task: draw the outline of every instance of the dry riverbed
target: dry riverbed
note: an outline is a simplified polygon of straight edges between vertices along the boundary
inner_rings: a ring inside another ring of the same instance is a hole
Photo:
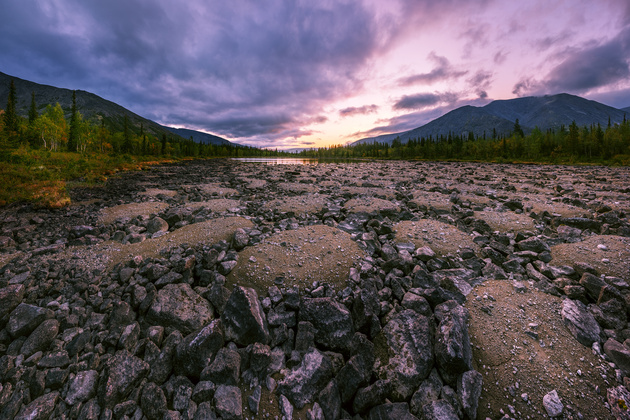
[[[417,162],[364,162],[309,165],[271,165],[215,160],[164,165],[111,178],[104,187],[71,190],[73,205],[61,210],[41,210],[18,204],[0,209],[0,418],[28,418],[209,418],[353,418],[545,418],[585,419],[630,418],[630,330],[627,316],[630,299],[630,168],[621,168]]]

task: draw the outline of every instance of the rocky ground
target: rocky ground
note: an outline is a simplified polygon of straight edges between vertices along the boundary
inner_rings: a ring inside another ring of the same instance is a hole
[[[457,419],[542,418],[587,419],[630,418],[630,330],[627,317],[630,307],[630,169],[624,168],[397,162],[330,163],[315,165],[272,165],[218,160],[160,166],[110,179],[104,187],[72,190],[73,206],[60,210],[40,210],[19,204],[0,210],[0,418],[142,419],[269,418]]]

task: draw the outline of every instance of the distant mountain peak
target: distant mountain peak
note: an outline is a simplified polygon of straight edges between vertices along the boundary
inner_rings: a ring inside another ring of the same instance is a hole
[[[457,108],[422,126],[403,132],[384,135],[359,140],[351,144],[379,142],[391,143],[398,136],[404,144],[410,139],[421,138],[431,138],[435,139],[453,133],[460,135],[468,135],[469,131],[477,136],[490,135],[495,131],[499,135],[509,135],[513,130],[516,119],[526,133],[537,127],[542,130],[551,129],[556,129],[563,125],[568,127],[574,120],[578,126],[594,124],[607,125],[609,118],[612,123],[618,123],[623,121],[624,113],[630,112],[630,107],[622,110],[574,95],[566,93],[551,95],[535,96],[493,101],[482,107],[468,105]]]

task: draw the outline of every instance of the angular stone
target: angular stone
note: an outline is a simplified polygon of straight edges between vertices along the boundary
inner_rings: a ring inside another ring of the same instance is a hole
[[[235,386],[221,385],[217,387],[214,396],[214,403],[217,414],[225,420],[233,420],[242,418],[242,397],[241,390]]]
[[[27,358],[39,351],[46,351],[58,333],[60,324],[56,319],[49,319],[42,322],[29,336],[23,344],[20,352]]]
[[[169,228],[169,224],[163,219],[159,217],[154,217],[156,218],[151,219],[147,225],[146,230],[148,234],[152,235],[158,232],[167,232]]]
[[[59,392],[50,392],[52,393],[45,394],[34,400],[24,407],[15,418],[15,420],[45,420],[49,418],[55,409],[59,396]]]
[[[232,241],[233,248],[239,251],[246,247],[249,242],[249,236],[242,228],[238,228],[234,233]]]
[[[70,381],[65,399],[66,403],[71,406],[75,404],[89,400],[96,395],[98,380],[98,372],[94,370],[83,371],[77,372],[76,376]]]
[[[401,303],[401,306],[406,309],[411,309],[420,314],[426,316],[432,316],[432,311],[429,302],[423,297],[411,292],[406,292]]]
[[[202,371],[200,377],[202,381],[211,381],[218,385],[238,385],[238,380],[240,376],[240,371],[241,357],[237,351],[226,348],[219,349],[213,362]]]
[[[352,317],[355,330],[369,335],[373,319],[379,315],[380,307],[378,297],[373,287],[365,288],[366,287],[360,289],[359,293],[355,297],[352,307]]]
[[[517,243],[516,245],[520,250],[525,251],[532,251],[537,253],[541,253],[545,251],[550,252],[550,247],[544,241],[539,238],[533,236]]]
[[[569,299],[565,299],[562,303],[561,315],[564,323],[575,338],[583,345],[589,347],[595,342],[599,342],[601,330],[599,325],[593,316],[582,302]]]
[[[300,301],[299,320],[309,322],[316,328],[315,338],[315,342],[329,349],[336,351],[343,351],[348,349],[354,330],[352,317],[349,310],[343,305],[335,301],[331,298],[305,298]]]
[[[174,365],[175,371],[179,374],[195,378],[199,378],[201,373],[214,358],[217,353],[224,345],[224,334],[221,319],[216,319],[200,330],[188,335],[177,345],[174,360]]]
[[[265,344],[268,344],[270,337],[266,318],[256,292],[255,289],[238,286],[234,288],[226,305],[221,318],[224,327],[226,340],[230,340],[241,346],[246,346],[257,342]]]
[[[560,416],[562,414],[564,407],[558,395],[556,390],[553,390],[545,395],[543,398],[543,405],[548,415],[552,418]]]
[[[23,300],[26,288],[21,284],[14,284],[0,289],[0,328],[4,327],[2,319],[13,311]]]
[[[593,301],[597,301],[599,297],[601,291],[607,284],[603,279],[590,273],[584,273],[580,280],[580,285],[585,288],[589,296]]]
[[[207,325],[213,318],[213,309],[207,300],[198,295],[188,284],[183,283],[179,284],[168,284],[158,292],[155,300],[147,312],[146,321],[151,325],[159,325],[174,328],[178,330],[184,335],[189,334]]]
[[[397,403],[388,403],[377,406],[371,409],[367,420],[418,420],[418,418],[409,412],[409,405],[405,402],[399,402]]]
[[[454,408],[444,399],[440,399],[429,404],[424,405],[421,411],[422,415],[420,417],[426,420],[458,420],[459,418]]]
[[[166,397],[162,389],[153,382],[148,382],[143,388],[140,400],[140,404],[143,414],[150,420],[155,420],[162,419],[166,410],[168,409]]]
[[[106,363],[100,378],[98,389],[99,403],[102,408],[112,408],[117,404],[123,401],[128,394],[139,385],[142,380],[149,372],[149,364],[131,354],[125,350],[120,350],[112,357]]]
[[[454,386],[458,376],[464,372],[472,369],[472,351],[468,334],[467,322],[469,317],[468,312],[464,307],[453,302],[449,301],[437,306],[435,310],[436,316],[440,321],[436,330],[435,349],[436,361],[441,375],[445,382]]]
[[[457,386],[457,394],[463,410],[466,416],[470,419],[476,419],[479,399],[481,395],[483,382],[483,378],[482,374],[474,370],[464,372],[459,378]]]
[[[412,310],[407,309],[395,314],[374,340],[375,350],[377,357],[374,367],[379,379],[388,380],[392,383],[392,391],[391,398],[396,401],[407,400],[431,371],[434,362],[433,351],[433,329],[430,319]]]
[[[433,369],[428,378],[423,381],[411,398],[410,403],[410,411],[415,415],[420,416],[424,405],[429,404],[439,399],[443,383],[436,369]]]
[[[362,413],[377,405],[385,404],[388,395],[390,395],[392,387],[390,381],[379,379],[365,388],[361,388],[356,393],[353,402],[353,410],[358,413]]]
[[[314,403],[319,405],[325,418],[328,419],[336,419],[340,417],[341,409],[341,401],[337,381],[333,379],[319,392],[318,403]]]
[[[622,372],[624,376],[630,376],[630,349],[621,343],[612,338],[609,338],[604,345],[604,351],[607,356],[613,361]]]
[[[288,372],[283,379],[278,382],[278,393],[286,396],[292,402],[294,406],[300,409],[306,404],[314,402],[314,397],[326,386],[332,377],[333,371],[333,366],[331,360],[317,349],[313,349],[305,354],[299,366]]]
[[[10,335],[15,338],[23,335],[27,335],[34,331],[44,320],[53,318],[54,314],[51,310],[28,304],[20,303],[11,313],[6,328]]]

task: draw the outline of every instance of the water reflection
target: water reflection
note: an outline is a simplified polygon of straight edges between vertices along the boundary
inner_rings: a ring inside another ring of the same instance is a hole
[[[266,158],[233,158],[232,160],[243,162],[256,163],[261,163],[269,165],[315,165],[319,163],[317,159],[297,158]]]

